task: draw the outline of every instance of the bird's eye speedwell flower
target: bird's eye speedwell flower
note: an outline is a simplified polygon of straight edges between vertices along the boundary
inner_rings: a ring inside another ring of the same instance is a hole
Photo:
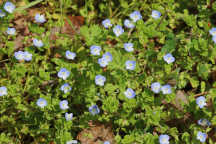
[[[72,120],[73,116],[73,113],[67,113],[66,111],[65,116],[66,121],[68,121]]]
[[[105,52],[107,53],[103,54],[103,58],[105,58],[107,62],[111,62],[112,60],[112,54],[109,52]]]
[[[159,93],[161,89],[161,86],[159,82],[155,82],[151,84],[151,90],[155,93]]]
[[[7,32],[8,35],[15,35],[16,31],[16,29],[14,28],[8,28],[6,32]]]
[[[126,19],[125,18],[124,25],[125,27],[130,28],[134,28],[135,26],[130,20]]]
[[[123,26],[117,25],[113,28],[114,35],[115,34],[117,37],[124,33],[124,29],[121,27]]]
[[[110,142],[109,141],[105,141],[104,144],[110,144]]]
[[[101,75],[97,75],[95,78],[95,84],[101,86],[103,86],[105,81],[106,81],[106,78],[105,77]]]
[[[32,54],[26,51],[22,53],[24,54],[24,60],[27,61],[31,61],[32,59]]]
[[[134,50],[133,45],[133,43],[124,43],[124,49],[128,52],[132,52]]]
[[[1,86],[0,89],[0,96],[8,95],[7,94],[7,88],[5,86]]]
[[[164,61],[165,61],[169,64],[174,62],[175,60],[176,59],[172,56],[173,55],[169,53],[163,56]]]
[[[12,13],[14,11],[15,7],[15,5],[14,4],[10,2],[6,2],[4,5],[5,12],[6,10],[8,13]]]
[[[210,126],[212,124],[206,119],[200,119],[199,121],[198,119],[198,124],[202,126]]]
[[[167,84],[161,87],[161,89],[162,93],[165,94],[171,94],[172,92],[171,86],[168,84]]]
[[[138,20],[142,19],[142,16],[139,11],[135,11],[131,13],[130,16],[130,17],[133,21],[134,22],[138,21]]]
[[[76,53],[72,52],[68,50],[67,50],[65,54],[66,58],[72,60],[74,60],[75,56],[76,58]]]
[[[58,73],[58,77],[63,79],[64,80],[65,80],[69,77],[70,73],[66,68],[61,68],[59,72]]]
[[[64,92],[65,93],[66,93],[70,92],[72,88],[70,86],[68,83],[65,83],[65,84],[61,86],[60,90]]]
[[[216,42],[216,36],[213,36],[212,39],[215,44]]]
[[[136,66],[136,61],[127,60],[125,63],[126,67],[126,69],[130,70],[134,70]]]
[[[39,107],[44,108],[46,105],[47,107],[47,101],[45,99],[41,98],[40,97],[37,101],[37,103],[36,103]]]
[[[156,19],[160,18],[161,14],[159,11],[155,10],[154,11],[153,9],[152,14],[151,16],[155,19]]]
[[[210,28],[209,32],[212,36],[216,36],[216,28],[215,27],[211,29]]]
[[[91,105],[93,106],[89,107],[89,112],[93,115],[99,114],[100,112],[100,110],[97,105]]]
[[[27,51],[23,52],[24,51],[17,51],[19,52],[15,52],[14,55],[16,59],[22,61],[23,60],[27,61],[31,61],[32,59],[32,54]]]
[[[100,55],[101,47],[100,46],[92,45],[90,48],[91,54],[94,55]]]
[[[35,38],[33,40],[34,47],[35,46],[39,48],[43,46],[44,45],[42,41],[43,40],[39,40]]]
[[[35,17],[35,21],[39,23],[44,23],[46,20],[44,15],[36,14]]]
[[[169,144],[169,141],[170,137],[168,135],[164,134],[159,136],[159,140],[160,144]]]
[[[128,88],[127,89],[124,93],[125,96],[130,99],[135,97],[136,95],[134,91],[132,90],[134,89]]]
[[[65,110],[69,108],[68,103],[68,101],[66,100],[62,100],[62,102],[61,100],[59,104],[60,108],[60,109]]]
[[[79,142],[76,140],[69,140],[71,141],[67,141],[66,144],[77,144]]]
[[[3,12],[0,8],[0,18],[4,17],[6,15],[5,12]]]
[[[108,19],[106,19],[102,21],[102,25],[106,28],[112,27],[111,21]]]
[[[207,135],[206,133],[202,133],[200,130],[197,134],[197,140],[198,140],[203,143],[206,141]]]
[[[22,51],[17,51],[19,52],[15,52],[14,55],[17,60],[24,60],[24,52]]]
[[[199,107],[202,108],[207,105],[206,100],[204,96],[199,96],[201,97],[196,98],[196,102]]]
[[[108,52],[104,53],[106,54],[103,54],[102,58],[100,58],[98,59],[98,63],[99,63],[101,67],[105,67],[109,64],[108,63],[112,61],[112,54]]]
[[[99,57],[98,62],[101,67],[106,67],[108,64],[107,58],[106,60],[103,56],[102,58],[100,58]]]

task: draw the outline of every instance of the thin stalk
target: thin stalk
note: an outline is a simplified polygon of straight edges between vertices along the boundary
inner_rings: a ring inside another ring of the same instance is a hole
[[[38,4],[39,3],[45,0],[37,0],[35,1],[34,1],[25,6],[17,8],[16,10],[15,8],[15,12],[17,12],[22,11],[31,7]]]

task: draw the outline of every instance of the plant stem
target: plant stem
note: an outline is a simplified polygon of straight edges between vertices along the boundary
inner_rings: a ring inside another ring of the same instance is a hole
[[[22,11],[31,7],[45,0],[37,0],[35,1],[34,1],[25,6],[17,8],[16,10],[15,8],[15,12],[17,12]]]
[[[0,63],[7,61],[9,61],[9,59],[3,59],[5,60],[1,60]]]

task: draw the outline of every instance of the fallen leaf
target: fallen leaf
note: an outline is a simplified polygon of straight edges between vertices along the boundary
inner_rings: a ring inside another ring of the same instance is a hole
[[[80,27],[84,24],[84,17],[80,16],[68,16],[68,19],[65,19],[65,23],[61,30],[61,32],[69,35],[72,36],[76,33],[80,33],[79,32]],[[68,21],[69,18],[70,21],[73,26],[72,27]]]
[[[113,134],[111,126],[106,126],[102,124],[96,123],[97,124],[93,124],[91,121],[90,126],[90,128],[82,130],[78,135],[77,138],[82,144],[100,144],[105,141],[109,141],[112,144],[114,144],[115,143],[114,138],[114,134]]]
[[[175,103],[174,105],[179,109],[181,110],[184,108],[181,106],[181,102],[182,103],[188,104],[188,100],[184,91],[178,90],[176,94]]]
[[[15,50],[20,49],[21,49],[25,46],[23,44],[24,36],[20,35],[18,35],[14,41],[15,45],[14,43],[14,48]]]

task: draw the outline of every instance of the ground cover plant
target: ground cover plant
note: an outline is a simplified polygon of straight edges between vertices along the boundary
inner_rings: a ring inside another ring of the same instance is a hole
[[[0,2],[0,144],[72,144],[76,143],[87,144],[196,144],[201,143],[212,144],[216,143],[216,118],[215,114],[216,104],[216,67],[215,63],[216,57],[216,1],[212,0],[112,0],[4,0]]]

